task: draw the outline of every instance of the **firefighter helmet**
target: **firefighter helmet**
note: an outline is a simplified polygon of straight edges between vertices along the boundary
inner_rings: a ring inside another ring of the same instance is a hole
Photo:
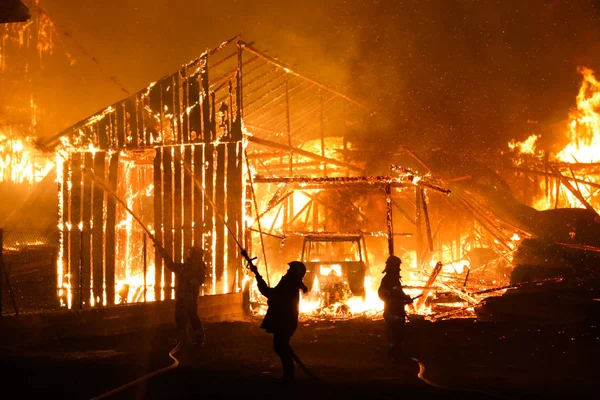
[[[289,263],[288,262],[289,267],[289,271],[295,275],[301,278],[305,275],[306,271],[306,267],[302,262],[298,261],[293,261]]]
[[[402,262],[400,258],[396,256],[392,255],[390,255],[386,261],[386,266],[383,272],[384,273],[395,271],[399,271],[400,270],[400,266]]]

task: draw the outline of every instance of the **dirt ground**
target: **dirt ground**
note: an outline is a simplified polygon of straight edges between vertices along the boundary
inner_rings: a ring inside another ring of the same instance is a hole
[[[303,321],[292,340],[294,350],[307,367],[324,382],[316,381],[297,368],[298,382],[292,387],[282,385],[276,379],[280,374],[280,363],[272,351],[271,336],[259,328],[260,317],[241,321],[206,323],[207,342],[203,347],[186,346],[174,355],[181,362],[178,366],[109,397],[115,399],[259,398],[264,399],[304,398],[309,399],[382,399],[450,395],[462,398],[524,398],[549,397],[588,398],[600,389],[600,369],[596,366],[600,355],[600,331],[594,323],[572,325],[543,325],[511,322],[502,324],[460,319],[432,323],[424,321],[412,323],[408,328],[407,346],[413,357],[421,361],[424,371],[411,358],[392,364],[386,358],[384,323],[367,319]],[[3,394],[18,393],[19,398],[89,399],[102,394],[144,375],[173,364],[167,353],[175,346],[175,332],[172,325],[154,331],[58,342],[25,348],[5,350],[0,353]],[[424,380],[418,379],[420,369]]]

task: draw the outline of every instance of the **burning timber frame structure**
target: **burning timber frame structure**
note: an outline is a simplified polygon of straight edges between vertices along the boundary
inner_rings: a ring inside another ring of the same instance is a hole
[[[41,148],[55,151],[59,186],[59,220],[60,240],[57,264],[58,293],[62,304],[79,308],[173,298],[174,277],[165,266],[157,249],[151,254],[148,238],[162,244],[175,263],[183,261],[190,246],[202,246],[211,275],[205,294],[238,292],[242,286],[242,262],[236,240],[248,247],[249,234],[246,218],[252,211],[247,143],[272,150],[254,159],[256,167],[276,168],[264,160],[277,159],[291,175],[300,174],[302,168],[319,168],[334,174],[336,168],[346,174],[357,166],[326,156],[324,127],[326,122],[343,120],[346,124],[332,124],[329,135],[340,135],[340,130],[364,116],[366,108],[344,95],[292,71],[276,60],[235,37],[227,41],[141,91],[102,110],[40,144]],[[320,154],[302,149],[299,145],[309,137],[320,138]],[[299,123],[298,133],[292,134],[292,121]],[[246,127],[260,133],[261,137],[245,132]],[[287,145],[273,139],[287,136]],[[129,291],[132,280],[137,282],[135,292]]]

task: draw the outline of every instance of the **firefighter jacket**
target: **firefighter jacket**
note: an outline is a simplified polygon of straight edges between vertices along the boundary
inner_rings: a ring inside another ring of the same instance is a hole
[[[167,266],[175,273],[177,278],[176,293],[176,304],[196,304],[199,294],[200,287],[204,282],[205,278],[206,264],[203,262],[191,262],[187,261],[184,263],[167,263]]]
[[[399,276],[388,273],[382,279],[378,292],[379,297],[384,303],[384,313],[383,315],[385,320],[398,319],[398,318],[403,321],[406,315],[405,309],[405,305],[412,303],[412,298],[403,292],[400,281]]]
[[[280,281],[274,288],[270,288],[261,276],[257,275],[257,283],[259,291],[268,299],[268,308],[261,327],[270,333],[292,336],[297,327],[299,311],[299,290],[308,291],[302,281],[289,275],[283,276]]]

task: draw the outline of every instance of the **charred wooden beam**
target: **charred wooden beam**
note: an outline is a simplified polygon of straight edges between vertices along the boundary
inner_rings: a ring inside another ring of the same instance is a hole
[[[92,220],[93,224],[92,233],[92,267],[93,293],[96,304],[102,303],[104,292],[104,238],[105,238],[103,217],[104,217],[104,189],[98,185],[93,185],[92,204]],[[93,167],[93,172],[94,176],[105,178],[105,170],[106,152],[99,152],[94,154]]]
[[[544,176],[552,177],[556,177],[556,174],[551,172],[549,173],[544,173],[546,172],[531,169],[527,169],[511,166],[505,167],[510,170],[519,171],[525,173],[534,174]],[[572,181],[587,185],[588,186],[596,188],[600,188],[600,184],[593,182],[587,181],[583,179],[575,179],[568,177],[562,176],[567,181]],[[550,169],[551,163],[548,164]]]
[[[176,142],[180,144],[185,143],[184,139],[183,124],[183,115],[186,114],[185,109],[182,105],[182,89],[180,85],[182,80],[179,75],[179,73],[174,73],[172,81],[172,89],[171,87],[173,105],[172,110],[173,114],[172,121],[174,136],[176,138]]]
[[[172,147],[174,151],[173,162],[173,225],[173,261],[179,263],[183,262],[183,221],[182,216],[183,206],[182,183],[183,174],[181,160],[182,162],[182,155],[181,146]]]
[[[211,133],[212,129],[211,125],[210,100],[209,81],[208,72],[208,56],[203,56],[201,59],[201,71],[200,76],[202,88],[201,97],[202,118],[203,128],[201,139],[205,142],[211,142],[213,139]]]
[[[173,147],[164,147],[162,155],[163,187],[162,200],[163,210],[162,214],[163,222],[163,246],[167,254],[173,259],[174,255],[173,242],[173,154]],[[173,287],[172,272],[167,268],[163,268],[165,299],[170,299]]]
[[[68,160],[66,159],[63,164],[63,173],[61,185],[62,203],[61,205],[62,209],[62,256],[62,266],[63,276],[61,277],[64,283],[66,280],[66,276],[69,272],[71,266],[69,248],[71,232],[70,226],[71,226],[70,218],[71,192],[69,189],[70,185],[71,164],[70,155]],[[66,295],[64,301],[66,304]],[[66,286],[63,282],[63,286]]]
[[[205,210],[204,203],[204,195],[198,186],[199,185],[193,185],[193,211],[194,237],[193,241],[195,246],[199,246],[204,247],[203,237],[205,232],[204,222],[203,218]],[[204,145],[199,144],[194,146],[193,147],[193,155],[194,169],[193,167],[194,179],[198,182],[204,184]],[[205,261],[207,261],[207,257],[205,257]]]
[[[162,160],[163,148],[157,147],[155,153],[153,172],[153,185],[154,215],[154,228],[156,241],[162,245],[164,243],[163,232],[163,218],[162,197],[163,187],[162,168],[163,162]],[[154,252],[155,267],[154,270],[154,297],[157,302],[161,297],[161,288],[163,263],[162,256],[157,245]]]
[[[204,247],[205,251],[208,249],[210,253],[210,257],[204,257],[207,262],[207,266],[213,271],[213,282],[212,289],[213,293],[217,293],[215,269],[214,261],[215,257],[215,251],[213,244],[215,211],[209,202],[214,200],[214,172],[215,170],[213,153],[216,145],[212,144],[204,144],[204,163],[205,173],[204,182],[205,196],[212,200],[208,201],[204,201],[203,223],[204,231]]]
[[[221,216],[225,216],[225,206],[227,199],[225,197],[225,151],[226,153],[225,143],[216,145],[217,156],[215,170],[216,168],[215,183],[215,204],[217,208],[216,213]],[[216,218],[215,223],[215,233],[216,237],[215,246],[215,252],[216,256],[215,263],[216,278],[217,282],[223,282],[226,273],[225,268],[225,262],[224,258],[225,254],[225,228],[223,220],[220,218]]]
[[[561,182],[588,210],[592,211],[598,215],[597,211],[585,200],[579,191],[575,189],[563,175],[553,166],[549,165],[550,170],[558,177]]]
[[[437,262],[435,266],[430,274],[423,290],[420,297],[415,305],[415,310],[418,311],[424,303],[431,289],[430,289],[441,271],[443,266],[441,262]]]
[[[127,99],[124,101],[125,113],[124,117],[125,119],[125,135],[126,147],[135,149],[139,147],[138,139],[138,135],[137,104],[137,98],[133,97]]]
[[[415,190],[415,214],[416,236],[416,246],[417,264],[417,268],[421,268],[422,264],[422,250],[423,252],[422,245],[422,193],[421,189],[417,187]]]
[[[92,178],[87,174],[83,174],[82,213],[82,221],[81,248],[82,252],[81,257],[81,276],[82,288],[83,304],[89,305],[91,294],[91,252],[92,198],[92,189],[94,185]],[[84,153],[84,168],[89,171],[93,169],[93,157],[92,153]]]
[[[242,216],[241,212],[242,206],[242,176],[241,169],[242,155],[241,142],[235,142],[231,143],[227,143],[227,182],[226,192],[227,198],[226,207],[227,223],[231,232],[227,237],[227,257],[228,263],[227,268],[231,273],[232,277],[231,282],[231,291],[234,291],[239,285],[240,280],[238,275],[240,271],[239,268],[241,266],[240,251],[237,246],[236,238],[243,243]]]
[[[361,176],[339,177],[274,177],[256,176],[254,181],[257,183],[283,183],[291,187],[300,186],[298,187],[305,188],[308,184],[327,185],[339,185],[366,184],[384,186],[388,183],[392,187],[403,187],[401,188],[415,187],[412,183],[401,178],[393,178],[389,176]]]
[[[115,250],[116,242],[115,238],[116,232],[116,199],[112,196],[107,196],[106,225],[105,230],[106,234],[105,245],[105,281],[107,304],[112,305],[115,301]],[[117,189],[117,185],[119,158],[119,152],[110,155],[109,167],[108,184],[110,189],[115,193]]]
[[[195,220],[193,211],[194,207],[193,188],[194,190],[193,177],[188,173],[183,172],[183,177],[183,220],[182,224],[183,234],[183,244],[184,258],[188,249],[192,248],[193,236],[193,228]],[[183,162],[185,165],[192,166],[193,162],[192,156],[193,156],[192,146],[186,146],[183,153]]]
[[[188,133],[189,141],[194,143],[201,141],[202,137],[203,128],[202,124],[203,108],[200,84],[197,76],[191,76],[187,78],[187,100],[188,104],[186,110],[186,115],[189,109],[189,116],[184,118],[184,125],[186,120],[188,125],[186,130]]]
[[[287,74],[291,74],[316,85],[321,88],[331,92],[339,96],[368,111],[368,108],[356,101],[318,82],[311,79],[305,77],[293,71],[287,67],[277,60],[260,52],[244,42],[240,41],[240,45],[245,49],[256,55],[277,66],[285,70]]]
[[[388,251],[390,256],[394,254],[394,248],[393,227],[393,213],[392,215],[393,210],[392,206],[391,189],[391,184],[385,184],[386,206],[386,224],[388,236]]]
[[[395,208],[404,216],[407,221],[413,225],[416,225],[416,223],[415,219],[408,214],[394,199],[392,199],[392,203]]]
[[[69,271],[72,294],[72,304],[77,306],[78,308],[82,308],[82,302],[81,261],[81,215],[82,193],[82,171],[83,161],[82,153],[73,153],[71,159],[71,206],[70,213],[71,233],[69,246],[70,248],[70,267]]]
[[[421,199],[423,203],[422,205],[422,209],[426,225],[426,229],[429,248],[429,252],[433,252],[433,240],[432,236],[430,220],[428,210],[427,203],[426,194],[423,188],[418,188],[421,192]]]

